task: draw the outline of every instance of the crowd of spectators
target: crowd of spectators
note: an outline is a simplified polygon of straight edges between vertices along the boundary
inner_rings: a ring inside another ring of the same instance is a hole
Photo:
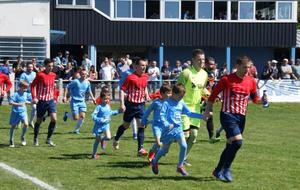
[[[53,59],[54,65],[54,71],[57,75],[57,79],[60,78],[66,81],[71,80],[77,76],[80,69],[84,69],[88,71],[90,80],[92,85],[92,92],[95,93],[95,89],[103,84],[110,86],[112,90],[113,100],[115,97],[115,92],[118,86],[117,82],[121,77],[122,75],[130,70],[132,65],[132,60],[129,54],[123,56],[115,60],[110,57],[105,57],[95,66],[88,57],[88,54],[84,54],[81,62],[77,62],[72,55],[70,55],[69,51],[65,51],[64,55],[59,51]],[[300,59],[297,59],[295,63],[293,60],[283,59],[282,61],[272,60],[267,61],[261,74],[258,73],[254,63],[252,63],[249,74],[255,78],[258,78],[266,80],[285,79],[293,79],[298,80],[300,76]],[[156,60],[149,60],[147,71],[149,78],[149,92],[151,93],[156,91],[159,87],[159,83],[160,77],[164,80],[176,81],[181,71],[188,67],[191,63],[190,59],[183,63],[179,60],[172,64],[167,60],[164,61],[162,68],[159,68]],[[17,57],[17,61],[11,64],[9,58],[5,58],[3,63],[0,67],[0,72],[8,75],[13,72],[17,82],[22,73],[26,71],[26,64],[21,57]],[[235,67],[230,71],[227,70],[227,64],[218,65],[216,61],[213,61],[214,64],[209,66],[211,73],[214,73],[215,78],[219,79],[223,76],[235,71]],[[31,62],[33,63],[35,72],[42,71],[44,66],[37,64],[36,58],[32,58]],[[100,82],[96,80],[103,80]]]

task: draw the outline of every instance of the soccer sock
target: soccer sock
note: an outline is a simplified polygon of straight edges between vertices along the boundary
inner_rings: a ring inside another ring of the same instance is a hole
[[[157,153],[160,147],[156,142],[152,147],[150,151],[154,153]]]
[[[198,129],[190,129],[190,135],[187,140],[186,143],[187,141],[187,145],[186,158],[187,158],[192,147],[195,143],[197,138],[198,133]]]
[[[39,131],[40,126],[41,125],[36,122],[34,126],[34,139],[37,139]]]
[[[160,158],[168,153],[169,145],[164,145],[161,149],[160,148],[152,161],[154,164],[157,164]]]
[[[187,144],[185,140],[184,139],[180,139],[182,140],[178,141],[179,147],[180,145],[179,159],[178,163],[178,167],[183,166],[184,160],[186,155],[187,149]]]
[[[226,160],[227,153],[230,146],[231,145],[227,143],[226,146],[223,151],[220,157],[217,167],[214,169],[217,171],[221,171],[223,167]]]
[[[138,151],[142,149],[144,144],[144,130],[146,129],[142,128],[138,128],[137,141],[138,139]]]
[[[93,145],[93,150],[92,154],[93,156],[97,154],[97,149],[100,142],[96,139],[95,140],[95,141]]]
[[[231,165],[236,155],[236,154],[241,147],[242,145],[243,140],[236,140],[238,141],[233,141],[231,145],[229,147],[227,153],[227,158],[224,164],[224,168],[226,168],[226,169],[230,168]]]
[[[136,136],[137,134],[137,126],[136,119],[134,118],[131,123],[131,125],[133,136]]]
[[[74,131],[78,131],[79,132],[82,125],[83,125],[84,120],[85,119],[81,118],[77,121],[76,127],[75,125]]]
[[[70,114],[68,111],[67,116],[69,119],[73,120],[73,116],[71,112]]]
[[[210,140],[213,136],[214,134],[214,129],[213,118],[212,117],[208,119],[206,125],[209,137]]]
[[[123,125],[124,124],[120,125],[117,131],[116,135],[114,139],[116,140],[114,141],[119,141],[120,138],[123,134],[126,129]]]
[[[31,111],[29,124],[33,122],[33,120],[36,115],[36,104],[33,104],[32,106],[32,110]]]
[[[22,130],[21,138],[24,139],[25,135],[27,131],[27,127],[23,127]]]
[[[13,142],[14,138],[14,129],[15,128],[11,127],[9,133],[9,141]]]
[[[48,129],[47,140],[48,138],[49,140],[54,132],[56,124],[57,123],[52,121],[49,123]]]

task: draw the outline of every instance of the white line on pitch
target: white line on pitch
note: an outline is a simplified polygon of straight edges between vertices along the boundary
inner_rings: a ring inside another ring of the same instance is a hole
[[[30,180],[30,181],[44,189],[51,190],[57,190],[56,188],[42,181],[35,177],[30,176],[27,174],[23,173],[23,172],[12,167],[4,163],[0,162],[0,168],[1,168],[11,173],[24,179]]]

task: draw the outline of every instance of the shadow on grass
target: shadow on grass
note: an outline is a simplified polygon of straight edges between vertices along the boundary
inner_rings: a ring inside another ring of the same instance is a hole
[[[76,160],[87,159],[91,159],[91,153],[82,153],[80,154],[61,154],[61,156],[59,157],[49,157],[49,159],[60,160]],[[105,152],[101,153],[98,155],[105,156],[103,155],[112,156],[112,154],[104,153]]]
[[[128,180],[164,180],[187,181],[195,181],[199,182],[200,181],[204,182],[207,181],[216,181],[216,179],[212,177],[202,177],[184,176],[139,176],[135,177],[123,176],[114,176],[110,177],[100,177],[97,179],[102,180],[112,180],[116,181],[121,180],[119,181]]]
[[[105,165],[99,165],[99,167],[104,167],[121,168],[142,168],[149,167],[149,163],[146,161],[127,161],[125,162],[109,162]],[[173,163],[160,163],[160,165],[173,165]]]
[[[67,139],[74,140],[86,140],[95,139],[95,137],[79,137],[75,138],[77,137],[72,137]]]

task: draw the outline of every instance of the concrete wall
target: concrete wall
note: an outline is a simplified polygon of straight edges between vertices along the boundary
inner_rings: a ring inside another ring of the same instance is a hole
[[[45,37],[47,44],[47,57],[51,56],[50,55],[50,4],[49,0],[13,0],[9,1],[0,1],[0,36],[3,37]]]

